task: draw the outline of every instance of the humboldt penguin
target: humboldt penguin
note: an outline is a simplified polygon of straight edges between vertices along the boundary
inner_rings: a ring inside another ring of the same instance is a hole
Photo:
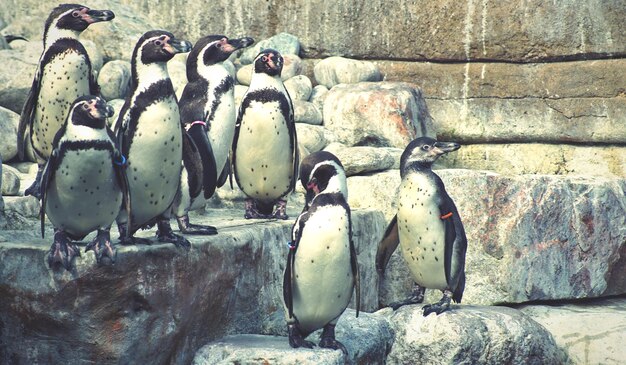
[[[115,262],[115,249],[110,239],[110,227],[120,210],[123,199],[128,202],[128,193],[127,182],[124,170],[125,160],[114,143],[114,133],[106,126],[106,118],[113,115],[113,109],[100,97],[89,95],[77,98],[71,107],[66,121],[55,137],[53,148],[44,170],[41,183],[42,202],[41,209],[41,233],[44,237],[44,213],[55,227],[54,242],[48,254],[48,263],[51,268],[56,263],[62,264],[67,270],[71,270],[73,258],[80,255],[77,247],[71,240],[80,240],[92,231],[97,230],[97,235],[92,242],[88,244],[86,251],[93,250],[99,263],[104,256]]]
[[[167,63],[176,53],[187,52],[192,48],[190,42],[177,40],[172,33],[161,30],[153,30],[145,33],[138,41],[133,51],[131,62],[131,91],[123,106],[116,124],[116,132],[123,154],[128,160],[127,172],[132,203],[131,226],[126,220],[126,214],[122,211],[117,221],[122,244],[144,243],[149,244],[151,240],[138,238],[133,236],[136,230],[158,224],[157,237],[160,242],[171,242],[180,247],[189,248],[191,244],[184,237],[174,234],[169,223],[171,209],[178,190],[182,166],[182,148],[184,135],[180,120],[180,113],[175,93],[167,68]]]
[[[267,49],[260,52],[254,60],[254,70],[249,87],[242,100],[238,115],[232,151],[232,161],[235,178],[239,186],[247,197],[246,202],[245,218],[270,218],[287,219],[286,206],[288,196],[295,186],[298,163],[298,147],[291,99],[283,84],[280,76],[284,61],[279,52],[271,49]]]
[[[283,296],[288,327],[289,342],[292,347],[312,347],[313,343],[304,339],[316,329],[323,328],[319,347],[340,349],[347,354],[345,346],[335,339],[335,326],[340,316],[349,304],[354,289],[356,293],[357,317],[359,312],[360,300],[359,274],[356,251],[352,238],[352,226],[350,209],[345,192],[346,176],[342,165],[335,156],[327,152],[316,152],[303,159],[303,165],[310,166],[306,186],[307,192],[312,192],[312,198],[309,204],[296,220],[292,230],[292,240],[289,244],[289,250],[283,282]]]
[[[173,209],[180,231],[187,234],[217,234],[215,227],[192,224],[189,221],[188,211],[204,207],[208,198],[212,196],[216,188],[222,186],[227,179],[229,165],[227,161],[234,135],[236,119],[236,107],[234,97],[234,79],[224,64],[231,54],[239,49],[247,47],[255,42],[252,38],[229,39],[222,35],[209,35],[198,40],[188,56],[186,69],[188,82],[184,89],[179,103],[181,114],[181,121],[193,143],[183,143],[183,170],[181,177],[179,198],[175,201]]]
[[[18,132],[18,151],[20,159],[24,159],[26,144],[30,143],[39,166],[37,177],[32,185],[25,190],[25,194],[40,197],[40,181],[43,168],[52,151],[52,143],[56,134],[63,125],[73,101],[83,95],[99,95],[99,88],[92,72],[91,62],[85,49],[78,37],[90,24],[113,19],[115,14],[109,10],[94,10],[82,5],[72,4],[62,4],[53,9],[45,23],[43,38],[43,49],[31,88],[21,114]]]
[[[398,212],[389,224],[379,245],[376,260],[376,266],[379,274],[383,274],[390,257],[399,244],[404,258],[407,263],[415,283],[424,288],[443,290],[443,297],[438,303],[423,306],[423,316],[433,313],[439,314],[449,309],[451,299],[457,303],[461,302],[465,284],[465,259],[467,244],[464,228],[456,206],[448,194],[440,177],[431,170],[432,164],[442,155],[460,148],[459,144],[452,142],[440,142],[428,137],[420,137],[409,144],[401,156],[401,175],[402,179],[398,195]],[[402,305],[416,303],[416,296],[391,305],[396,309]]]

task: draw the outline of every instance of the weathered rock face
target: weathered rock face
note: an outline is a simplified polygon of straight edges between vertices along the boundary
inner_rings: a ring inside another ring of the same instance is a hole
[[[595,300],[576,304],[525,305],[518,308],[525,314],[533,318],[551,333],[559,347],[565,351],[571,364],[579,365],[588,364],[600,364],[615,365],[622,364],[626,355],[623,344],[626,334],[626,297]]]
[[[336,338],[346,346],[349,355],[347,359],[340,351],[336,351],[318,348],[312,349],[301,348],[296,351],[289,346],[287,337],[251,335],[234,335],[208,344],[198,351],[193,361],[193,365],[202,365],[262,363],[267,363],[275,365],[300,363],[305,364],[385,364],[385,359],[393,342],[393,336],[386,318],[374,314],[362,313],[356,319],[354,310],[348,309],[339,319],[336,329]],[[315,343],[319,341],[321,330],[309,335],[308,340]]]
[[[325,98],[323,110],[324,120],[324,126],[337,135],[338,141],[349,146],[356,145],[365,145],[384,146],[404,148],[410,141],[417,137],[432,134],[432,121],[420,90],[417,86],[408,83],[370,82],[363,82],[356,84],[346,84],[338,85],[330,90]]]
[[[304,123],[314,125],[322,125],[322,115],[320,111],[316,105],[310,102],[299,100],[293,100],[294,116],[295,122]]]
[[[20,113],[23,107],[33,82],[33,78],[37,68],[39,58],[42,51],[42,44],[39,42],[29,42],[28,45],[19,49],[0,50],[0,62],[3,66],[3,71],[0,72],[0,106],[10,110],[16,113]]]
[[[18,174],[16,170],[8,166],[5,166],[0,174],[2,182],[0,186],[1,195],[5,195],[10,196],[16,195],[19,191],[20,187],[20,180]]]
[[[334,144],[325,149],[334,154],[342,162],[347,176],[370,172],[386,170],[392,167],[394,163],[394,157],[386,148],[380,148],[364,146],[354,147],[341,147],[341,145]]]
[[[446,185],[446,189],[457,205],[463,221],[468,239],[466,266],[467,281],[463,302],[472,304],[517,303],[526,301],[594,297],[626,293],[626,284],[622,274],[626,268],[626,182],[622,179],[524,175],[520,176],[505,176],[487,172],[463,170],[437,170]],[[395,213],[397,189],[400,179],[398,171],[376,174],[371,177],[356,176],[348,179],[349,203],[356,208],[375,206],[384,211],[388,222]],[[386,304],[406,297],[411,286],[410,275],[402,259],[399,257],[390,261],[385,278],[381,284],[381,303]],[[442,294],[434,290],[428,301],[438,301]]]
[[[270,48],[276,50],[283,55],[289,54],[297,56],[300,52],[300,44],[297,36],[285,32],[277,34],[268,34],[264,36],[270,37],[261,41],[257,41],[254,45],[245,49],[241,55],[240,59],[243,64],[247,64],[251,63],[261,50]],[[244,31],[235,33],[244,33],[249,32],[250,27],[242,30]]]
[[[387,364],[520,364],[535,364],[539,365],[562,364],[567,360],[548,331],[528,316],[517,310],[505,307],[453,306],[452,310],[438,316],[434,314],[424,317],[420,305],[402,307],[390,316],[390,322],[395,334],[395,340],[387,360]]]
[[[106,63],[99,74],[98,78],[98,82],[102,96],[107,100],[118,99],[124,99],[130,88],[131,72],[131,66],[130,62],[122,60],[114,60]]]
[[[324,131],[324,127],[312,125],[301,123],[296,123],[296,133],[297,131],[298,144],[304,147],[310,153],[315,152],[321,150],[326,146],[328,142],[325,136]],[[305,156],[301,156],[302,159]]]
[[[19,123],[19,115],[12,111],[3,107],[0,107],[0,157],[5,161],[11,160],[13,158],[17,155],[17,131]]]
[[[97,266],[91,252],[76,260],[76,271],[70,272],[48,270],[45,257],[53,232],[48,228],[45,241],[37,238],[37,230],[2,233],[12,237],[11,243],[0,243],[0,297],[5,298],[0,303],[0,362],[20,364],[45,363],[79,363],[83,361],[96,361],[103,364],[123,363],[188,364],[196,350],[211,340],[237,333],[286,334],[282,301],[282,276],[292,221],[262,223],[246,221],[221,210],[216,215],[205,217],[193,215],[191,220],[217,225],[220,235],[208,237],[189,237],[193,245],[189,252],[179,251],[171,244],[156,244],[149,246],[119,247],[116,265]],[[382,233],[382,217],[380,213],[353,211],[356,250],[364,255],[363,263],[373,262],[374,239]],[[363,295],[363,309],[372,311],[376,306],[376,293],[365,291]],[[371,265],[364,267],[366,287],[373,287],[375,282]],[[152,231],[140,233],[143,237],[154,235]]]
[[[355,60],[341,57],[330,57],[318,62],[314,68],[315,78],[319,84],[326,86],[329,89],[338,84],[345,83],[357,83],[367,81],[382,81],[382,76],[377,66],[371,62]]]
[[[312,85],[311,81],[307,76],[301,75],[297,75],[285,81],[284,84],[292,100],[308,101],[310,97],[312,90]]]

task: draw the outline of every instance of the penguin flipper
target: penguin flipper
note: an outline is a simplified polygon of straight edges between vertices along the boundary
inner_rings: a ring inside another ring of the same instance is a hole
[[[208,199],[213,195],[217,187],[216,183],[218,178],[216,164],[214,154],[204,126],[203,124],[194,124],[188,129],[187,133],[190,138],[198,150],[202,163],[202,184],[205,198]]]
[[[132,228],[131,216],[132,218],[131,205],[131,194],[128,179],[126,172],[127,162],[126,164],[126,159],[120,151],[116,149],[114,155],[113,167],[116,177],[119,186],[122,192],[124,209],[126,210],[127,214],[127,226]],[[129,230],[126,231],[126,238],[130,237]]]
[[[308,211],[300,214],[297,219],[296,219],[292,228],[292,240],[289,244],[289,254],[288,254],[286,267],[284,275],[283,286],[283,296],[284,302],[287,308],[289,318],[295,318],[293,311],[293,291],[294,273],[293,269],[294,269],[295,256],[304,227],[309,215]]]
[[[293,163],[292,168],[293,174],[292,172],[289,191],[294,191],[295,187],[298,180],[298,169],[300,164],[299,159],[299,151],[297,139],[297,134],[295,124],[293,109],[293,104],[289,98],[290,111],[289,118],[287,125],[289,131],[290,139],[290,145],[292,149],[292,159]]]
[[[32,125],[36,107],[36,104],[41,86],[41,69],[38,67],[30,90],[20,116],[19,127],[18,125],[17,141],[18,153],[20,160],[24,160],[25,155],[26,143],[29,143],[26,132],[27,128],[31,127]]]
[[[54,172],[57,170],[59,162],[59,154],[57,149],[54,149],[46,163],[41,177],[40,184],[41,199],[40,212],[41,232],[42,238],[44,238],[45,224],[46,201],[47,199],[47,190],[54,177]]]
[[[350,255],[351,267],[353,275],[354,284],[356,299],[356,317],[360,316],[359,315],[361,305],[360,280],[360,276],[358,264],[357,254],[354,243],[352,239],[352,234],[350,234]]]
[[[385,232],[378,246],[376,257],[376,268],[379,273],[383,274],[390,259],[400,242],[399,237],[397,221],[397,215],[392,219],[387,227]]]
[[[454,203],[443,189],[443,198],[439,208],[442,214],[441,219],[444,219],[445,235],[445,246],[444,269],[448,285],[453,293],[453,300],[458,303],[461,301],[464,285],[464,276],[465,258],[467,247],[467,241],[463,225],[457,209]]]
[[[220,175],[217,181],[217,187],[222,187],[226,182],[231,174],[230,171],[231,171],[230,158],[228,156],[225,166],[224,166]],[[231,182],[231,187],[232,185],[232,180]]]

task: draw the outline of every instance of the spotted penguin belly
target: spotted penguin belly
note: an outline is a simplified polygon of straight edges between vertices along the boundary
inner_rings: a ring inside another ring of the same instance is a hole
[[[128,152],[128,164],[127,173],[131,195],[132,222],[134,226],[144,225],[164,212],[171,206],[178,189],[182,165],[182,133],[176,100],[170,98],[151,105],[141,114],[137,122],[137,127]]]
[[[89,69],[84,55],[69,50],[53,58],[42,70],[41,84],[33,122],[33,132],[31,139],[41,164],[49,157],[52,150],[52,142],[57,132],[64,124],[72,104],[78,97],[89,94]]]
[[[215,112],[215,116],[211,124],[211,129],[208,135],[216,162],[218,176],[220,175],[226,163],[227,159],[232,143],[235,131],[236,114],[234,98],[231,92],[231,95],[223,95]]]
[[[122,201],[122,193],[115,176],[109,151],[97,150],[80,150],[78,151],[67,151],[57,169],[51,184],[47,191],[46,214],[54,226],[67,232],[74,236],[81,237],[95,230],[107,227],[113,222],[119,211]]]
[[[444,223],[440,216],[437,187],[428,177],[417,174],[408,174],[400,185],[397,221],[402,255],[406,261],[415,282],[424,287],[432,289],[445,289],[447,285],[444,260],[445,256],[445,230]]]
[[[293,169],[293,151],[290,145],[290,138],[287,123],[280,111],[278,102],[272,103],[266,103],[252,102],[242,118],[236,150],[236,160],[235,171],[241,188],[246,195],[258,200],[272,202],[285,195],[289,190]]]
[[[339,316],[345,309],[350,301],[353,288],[353,277],[350,260],[348,212],[341,207],[330,206],[320,209],[306,222],[296,254],[294,266],[293,301],[294,315],[298,318],[300,327],[305,332],[315,331]]]

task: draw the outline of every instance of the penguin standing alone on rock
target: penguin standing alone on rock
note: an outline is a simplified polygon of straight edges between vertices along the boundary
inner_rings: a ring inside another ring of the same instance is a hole
[[[439,314],[449,309],[451,299],[457,303],[461,302],[465,284],[465,259],[467,244],[464,228],[456,206],[446,191],[443,183],[437,174],[432,171],[431,166],[442,155],[460,148],[459,144],[452,142],[439,142],[429,137],[420,137],[409,144],[401,156],[401,173],[402,179],[398,196],[398,213],[389,224],[379,245],[376,260],[377,271],[382,275],[391,256],[400,243],[402,250],[402,254],[409,267],[413,279],[420,287],[443,290],[443,297],[438,303],[424,306],[423,310],[424,316],[433,313]],[[390,304],[395,309],[406,304],[418,303],[419,298],[415,296],[404,301]]]
[[[131,197],[132,212],[131,217],[132,225],[127,224],[125,212],[121,212],[117,221],[122,244],[150,243],[150,240],[133,237],[134,233],[140,228],[148,227],[156,223],[158,227],[157,237],[160,242],[170,242],[186,248],[190,247],[189,241],[183,237],[173,233],[169,223],[171,208],[179,187],[184,133],[180,121],[180,113],[175,93],[167,69],[167,63],[176,53],[187,52],[192,48],[188,41],[179,41],[171,33],[160,30],[154,30],[145,33],[139,40],[134,49],[131,62],[132,71],[131,92],[121,110],[116,126],[122,152],[128,159],[127,173]]]
[[[208,198],[212,196],[216,188],[224,184],[228,176],[229,166],[227,162],[235,131],[236,115],[236,107],[234,97],[234,80],[224,63],[232,53],[239,49],[247,47],[254,43],[253,38],[229,39],[222,35],[211,35],[202,38],[195,44],[187,59],[187,73],[188,83],[185,87],[179,103],[181,112],[181,121],[193,143],[183,143],[183,159],[184,165],[180,185],[181,192],[173,207],[180,231],[189,234],[217,234],[215,227],[198,225],[189,223],[188,211],[204,207]]]
[[[114,144],[114,135],[106,125],[106,118],[113,115],[113,109],[101,98],[89,95],[78,98],[71,107],[67,121],[56,136],[53,144],[54,148],[45,167],[41,183],[42,202],[41,209],[41,229],[44,236],[44,212],[55,227],[54,241],[48,256],[48,263],[51,268],[56,262],[62,264],[67,270],[71,270],[73,258],[80,255],[77,247],[70,240],[79,240],[97,228],[97,236],[87,247],[86,251],[93,250],[99,263],[104,256],[115,262],[115,250],[110,239],[110,228],[120,209],[123,199],[129,203],[127,182],[124,170],[125,160]]]
[[[31,144],[39,167],[35,182],[25,190],[25,194],[40,197],[40,181],[44,166],[52,151],[53,139],[62,126],[75,99],[84,95],[98,95],[99,88],[93,76],[91,63],[85,48],[77,38],[90,24],[113,19],[115,14],[109,10],[94,10],[82,5],[72,4],[62,4],[55,8],[46,20],[43,37],[43,52],[28,96],[21,114],[18,132],[18,150],[20,159],[24,159],[27,142]]]
[[[311,333],[318,329],[323,328],[319,346],[325,348],[340,349],[347,354],[345,347],[335,339],[335,326],[340,316],[348,305],[354,289],[356,293],[357,317],[359,313],[360,299],[359,275],[356,251],[352,239],[352,229],[351,214],[347,201],[346,175],[342,165],[335,156],[327,152],[321,151],[307,156],[303,161],[301,171],[308,170],[308,177],[301,176],[311,200],[294,223],[283,283],[283,296],[286,312],[290,345],[295,348],[304,346],[310,348],[314,345],[304,339]]]
[[[298,164],[298,149],[292,102],[280,77],[284,60],[278,51],[267,49],[260,52],[254,60],[254,72],[248,89],[242,100],[238,116],[232,150],[233,169],[237,183],[247,196],[245,218],[270,218],[287,219],[286,208],[288,194],[294,189]],[[276,203],[276,209],[272,212]]]

